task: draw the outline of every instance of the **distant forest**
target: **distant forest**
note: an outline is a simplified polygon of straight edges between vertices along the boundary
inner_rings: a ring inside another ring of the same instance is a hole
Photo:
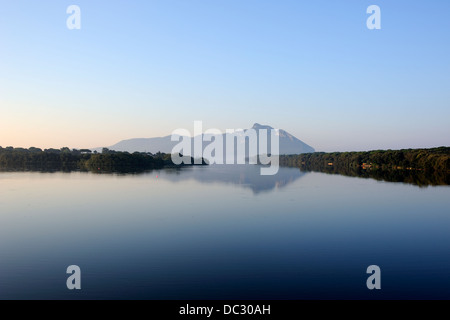
[[[438,147],[440,148],[423,149],[379,150],[364,152],[340,152],[328,153],[318,152],[306,154],[294,155],[284,155],[280,157],[280,165],[292,167],[297,167],[304,171],[314,171],[351,176],[369,177],[379,180],[410,183],[418,185],[450,185],[450,147]]]
[[[290,166],[304,166],[322,169],[332,166],[338,168],[354,168],[361,167],[377,169],[410,169],[421,170],[446,171],[450,171],[450,147],[438,147],[440,148],[424,149],[383,150],[368,151],[366,152],[341,152],[327,153],[319,152],[296,155],[286,155],[281,157],[280,164]]]
[[[96,152],[92,152],[88,149],[72,150],[66,147],[59,149],[41,149],[32,147],[28,149],[8,147],[4,148],[0,147],[0,169],[6,171],[14,170],[59,171],[71,171],[75,170],[99,172],[136,172],[167,167],[175,167],[171,159],[171,154],[158,153],[156,154],[134,152],[136,153],[120,152],[114,151],[104,148],[101,153]]]
[[[280,155],[280,166],[298,167],[301,171],[314,171],[351,176],[365,177],[380,180],[411,183],[418,185],[450,185],[450,147],[441,147],[428,149],[379,150],[364,152],[341,152],[327,153],[319,152],[296,155]],[[159,153],[155,154],[137,152],[133,153],[113,151],[105,148],[100,153],[86,149],[79,150],[66,148],[56,149],[51,149],[0,147],[0,170],[7,171],[71,171],[75,170],[97,172],[141,172],[146,170],[177,166],[173,164],[170,154]],[[194,163],[192,157],[190,163]],[[208,164],[203,160],[202,164]]]

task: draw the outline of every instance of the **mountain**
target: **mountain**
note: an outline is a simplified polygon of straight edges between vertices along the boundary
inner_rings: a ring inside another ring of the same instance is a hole
[[[171,141],[171,136],[152,138],[138,138],[125,140],[121,141],[114,145],[107,147],[108,149],[117,151],[138,152],[146,152],[155,153],[159,152],[166,153],[171,153],[173,148],[180,142],[176,141]],[[315,151],[312,147],[285,131],[286,130],[278,129],[279,143],[279,154],[292,154],[311,153]],[[270,130],[274,128],[267,125],[263,125],[256,123],[251,128],[256,130],[259,140],[259,130],[262,129]],[[246,130],[237,133],[237,144],[241,143],[245,143],[245,134]],[[222,134],[223,143],[225,148],[225,140],[228,134]],[[203,148],[204,148],[211,142],[203,142]],[[94,148],[95,151],[101,152],[102,148]],[[191,139],[191,145],[193,145],[193,139]],[[269,150],[270,148],[270,138],[269,141]]]
[[[154,154],[158,152],[166,153],[170,153],[173,148],[178,142],[171,141],[171,136],[151,138],[138,138],[123,140],[107,148],[111,150],[119,151],[134,152],[149,152]],[[95,151],[101,152],[102,148],[96,148],[92,151]]]
[[[311,153],[315,152],[315,149],[297,138],[285,131],[286,130],[279,129],[279,142],[280,154],[285,154],[287,155],[292,154]],[[270,130],[274,128],[266,125],[262,125],[255,123],[252,128],[253,129],[257,130],[261,129],[265,129]]]

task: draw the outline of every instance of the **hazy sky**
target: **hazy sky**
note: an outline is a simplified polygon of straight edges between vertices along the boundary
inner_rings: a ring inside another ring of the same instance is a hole
[[[450,1],[356,0],[301,1],[297,0],[194,0],[124,1],[79,0],[5,1],[0,2],[0,146],[72,147],[70,148],[109,146],[123,139],[169,135],[176,128],[193,129],[193,120],[202,120],[205,128],[248,128],[257,122],[286,130],[320,151],[338,151],[441,146],[450,144]],[[66,26],[67,6],[77,4],[81,10],[81,30],[69,30]],[[381,30],[368,30],[366,8],[373,3],[381,7]]]

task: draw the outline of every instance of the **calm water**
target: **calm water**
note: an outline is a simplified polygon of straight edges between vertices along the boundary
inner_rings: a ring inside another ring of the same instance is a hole
[[[215,166],[156,171],[137,175],[77,173],[0,173],[0,299],[257,299],[362,298],[450,298],[450,186],[421,188],[411,185],[316,173],[304,173],[292,168],[282,168],[276,177],[261,177],[257,166]],[[80,266],[82,273],[82,290],[69,291],[66,287],[66,267],[73,264]],[[366,268],[373,263],[381,267],[381,290],[369,291],[366,286]]]

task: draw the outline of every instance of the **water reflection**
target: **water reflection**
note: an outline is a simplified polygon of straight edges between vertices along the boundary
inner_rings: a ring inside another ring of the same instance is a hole
[[[261,176],[260,172],[261,166],[245,164],[247,165],[220,165],[198,166],[188,166],[176,168],[169,168],[149,170],[133,170],[129,171],[125,170],[107,171],[90,171],[90,173],[105,175],[126,176],[134,175],[139,176],[154,175],[154,172],[159,172],[159,177],[174,182],[181,182],[191,180],[203,183],[216,183],[237,185],[244,188],[248,188],[252,190],[254,194],[271,191],[277,188],[283,188],[307,174],[295,168],[281,167],[276,175]],[[65,173],[76,172],[80,170],[56,170],[29,169],[25,170],[0,170],[0,172],[29,172],[52,173],[64,172]]]
[[[450,203],[449,188],[414,188],[405,184],[379,183],[371,179],[350,179],[342,176],[302,172],[297,168],[281,168],[276,176],[260,176],[258,166],[227,166],[219,166],[154,170],[144,174],[38,173],[1,173],[0,178],[0,299],[308,299],[409,299],[449,299],[450,241],[450,217],[447,213]],[[366,288],[366,269],[371,263],[382,267],[383,289],[375,293]],[[82,290],[75,292],[66,288],[66,267],[74,264],[80,266],[82,273]],[[247,196],[253,192],[262,196]]]
[[[255,195],[264,192],[269,192],[277,188],[283,188],[307,174],[295,168],[281,167],[276,175],[261,176],[260,171],[260,166],[256,165],[212,165],[203,167],[188,167],[180,169],[165,169],[163,178],[175,182],[180,182],[192,179],[199,182],[206,183],[217,183],[238,185],[242,187],[251,189]]]
[[[419,170],[380,170],[357,168],[358,169],[334,166],[322,167],[312,167],[303,165],[300,167],[282,166],[276,175],[262,176],[260,173],[260,165],[245,165],[222,165],[190,166],[175,168],[153,169],[161,173],[161,177],[174,182],[193,180],[204,183],[221,183],[238,185],[245,188],[250,188],[256,194],[273,190],[276,188],[282,188],[302,177],[309,172],[319,172],[329,174],[363,178],[389,182],[397,182],[415,185],[420,187],[435,186],[446,186],[450,185],[450,172],[429,171]],[[117,175],[146,175],[153,170],[145,170],[133,168],[129,170],[101,171],[94,170],[89,172],[96,174]],[[60,172],[68,173],[80,170],[70,169],[46,169],[29,167],[23,170],[8,170],[0,169],[0,172],[17,172],[19,171],[28,172],[55,173]]]
[[[351,168],[343,168],[332,166],[325,168],[319,168],[304,166],[302,166],[298,169],[304,172],[319,172],[329,174],[341,175],[361,178],[374,179],[379,181],[394,182],[398,182],[415,185],[421,187],[445,185],[450,185],[450,172],[427,171],[421,170],[372,170],[359,168],[355,169]]]

